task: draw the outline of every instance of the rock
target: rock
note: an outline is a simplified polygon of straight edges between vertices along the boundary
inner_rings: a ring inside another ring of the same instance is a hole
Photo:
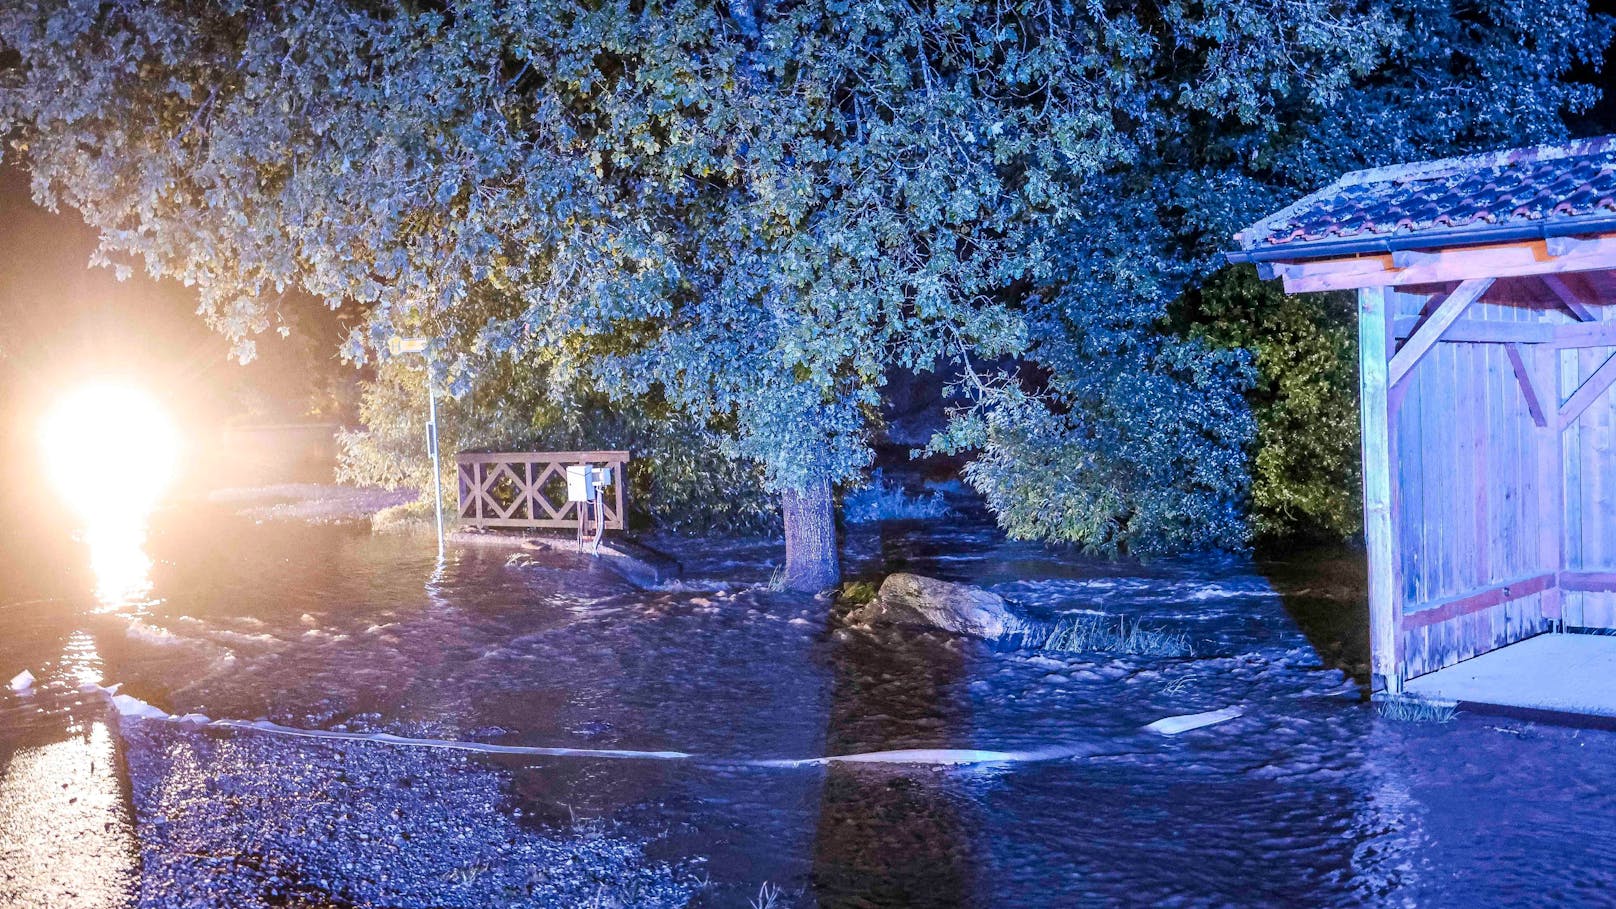
[[[981,638],[999,638],[1019,628],[1021,623],[1009,612],[1003,599],[995,594],[969,585],[949,582],[906,573],[887,576],[874,600],[849,614],[848,622],[860,625],[881,624],[918,625]]]

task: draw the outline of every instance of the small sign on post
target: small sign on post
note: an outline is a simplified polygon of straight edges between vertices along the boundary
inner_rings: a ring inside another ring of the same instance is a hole
[[[409,353],[423,353],[427,350],[428,339],[421,337],[406,338],[398,336],[392,336],[388,342],[388,350],[394,357]]]
[[[398,357],[408,354],[423,354],[426,361],[428,394],[427,448],[432,467],[435,502],[435,517],[439,558],[441,563],[444,553],[444,546],[442,492],[439,458],[438,431],[432,358],[430,348],[430,339],[426,337],[403,337],[395,335],[389,338],[387,347],[391,355]]]

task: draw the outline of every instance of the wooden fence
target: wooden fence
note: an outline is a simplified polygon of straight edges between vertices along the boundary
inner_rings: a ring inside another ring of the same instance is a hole
[[[613,481],[604,502],[604,525],[606,530],[622,530],[625,526],[625,468],[630,459],[628,451],[585,451],[581,452],[518,452],[462,453],[457,455],[458,510],[460,522],[472,527],[567,529],[577,528],[579,503],[567,501],[566,468],[571,465],[609,466],[613,471]]]

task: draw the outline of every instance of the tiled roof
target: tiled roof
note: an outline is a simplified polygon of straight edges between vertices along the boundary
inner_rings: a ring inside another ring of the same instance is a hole
[[[1464,243],[1466,233],[1486,234],[1513,225],[1554,224],[1558,233],[1573,233],[1578,222],[1616,218],[1616,135],[1564,145],[1518,149],[1354,172],[1235,235],[1236,242],[1246,254],[1294,247],[1298,255],[1306,255],[1306,247],[1318,242],[1415,236],[1423,232],[1439,231],[1446,242]]]

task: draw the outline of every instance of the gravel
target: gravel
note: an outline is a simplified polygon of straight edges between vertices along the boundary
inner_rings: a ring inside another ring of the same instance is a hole
[[[168,723],[125,720],[123,727],[142,865],[137,906],[170,909],[186,907],[333,906],[370,907],[670,907],[687,905],[698,889],[692,869],[646,860],[643,843],[607,829],[535,830],[519,823],[507,801],[504,772],[475,756],[373,744],[290,741],[243,731],[205,730]]]

